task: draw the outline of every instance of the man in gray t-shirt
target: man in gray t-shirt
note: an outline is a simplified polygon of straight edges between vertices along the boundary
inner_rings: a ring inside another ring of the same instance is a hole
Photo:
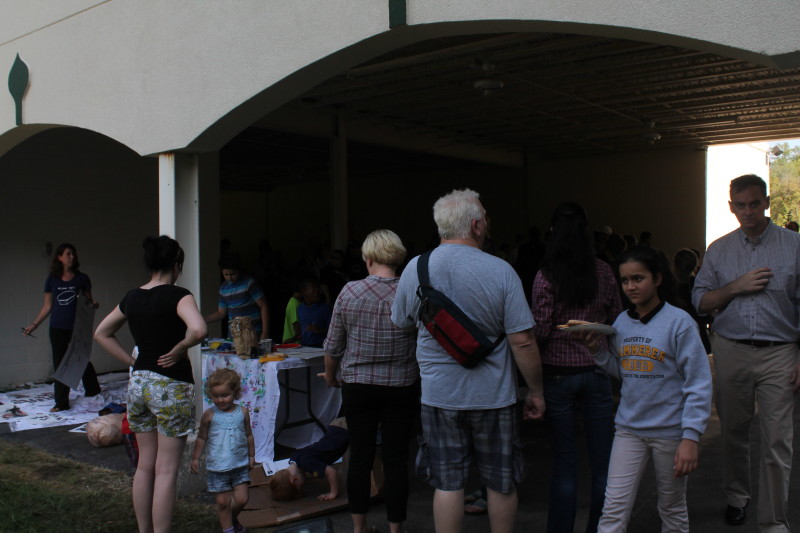
[[[418,472],[435,488],[434,515],[437,525],[449,530],[459,530],[463,519],[464,485],[473,456],[478,464],[482,483],[487,487],[490,521],[493,532],[512,531],[517,507],[516,483],[520,481],[523,471],[520,454],[514,443],[519,439],[515,407],[517,396],[515,367],[519,369],[528,386],[524,409],[525,419],[542,419],[544,410],[539,353],[532,330],[533,320],[518,276],[509,264],[479,250],[486,236],[487,223],[484,209],[476,192],[467,189],[453,192],[439,199],[434,206],[434,216],[442,242],[431,254],[429,265],[431,285],[449,297],[492,340],[505,333],[505,338],[490,355],[475,368],[467,369],[459,365],[423,327],[419,327],[416,352],[422,381],[422,421],[424,438],[418,459]],[[420,301],[415,292],[419,284],[416,258],[411,261],[402,274],[392,309],[392,320],[398,327],[405,328],[417,324]]]

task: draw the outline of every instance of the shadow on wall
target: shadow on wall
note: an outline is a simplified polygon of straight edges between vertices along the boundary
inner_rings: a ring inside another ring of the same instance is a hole
[[[74,244],[78,250],[82,271],[91,276],[93,297],[100,303],[96,321],[105,316],[121,299],[127,290],[142,283],[146,273],[141,257],[141,242],[143,237],[158,231],[157,159],[141,157],[117,142],[90,131],[73,128],[56,128],[39,133],[16,146],[0,158],[0,181],[5,199],[0,215],[0,226],[6,229],[0,237],[6,259],[0,263],[0,274],[7,280],[0,292],[7,305],[0,306],[0,322],[7,333],[3,348],[0,352],[0,365],[4,369],[0,385],[46,380],[52,371],[50,349],[46,325],[40,329],[36,339],[26,338],[18,333],[19,326],[30,323],[42,305],[44,284],[48,273],[52,250],[64,241]],[[120,364],[95,346],[92,360],[99,373],[119,369]],[[121,339],[125,347],[132,344],[126,333]]]

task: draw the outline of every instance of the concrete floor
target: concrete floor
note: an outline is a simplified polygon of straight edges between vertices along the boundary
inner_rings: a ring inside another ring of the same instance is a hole
[[[688,500],[691,526],[694,531],[747,533],[757,531],[754,504],[745,525],[736,527],[726,526],[722,518],[725,502],[721,488],[721,456],[718,421],[714,415],[701,443],[700,469],[689,477]],[[550,450],[544,423],[523,423],[522,429],[528,475],[519,488],[519,507],[516,532],[544,531],[546,524],[550,462]],[[108,448],[92,448],[83,434],[68,433],[69,426],[7,433],[7,425],[0,424],[0,437],[10,442],[23,443],[82,462],[129,473],[131,467],[123,446]],[[432,513],[432,488],[413,477],[408,509],[407,531],[414,533],[434,532]],[[660,531],[653,476],[649,473],[642,482],[629,529],[633,533],[656,533]],[[583,531],[588,504],[588,469],[585,463],[581,465],[578,520],[574,531]],[[800,466],[792,474],[790,502],[790,521],[796,529],[800,528]],[[387,531],[384,506],[377,502],[369,512],[368,522],[382,532]],[[465,516],[463,530],[472,532],[489,531],[488,517],[484,516]],[[344,533],[352,529],[349,513],[343,511],[329,515],[334,531]],[[757,464],[752,464],[754,487],[757,488]],[[795,409],[795,423],[800,416],[800,409]],[[798,460],[798,444],[795,454],[795,464],[800,465]],[[467,488],[472,489],[478,482],[474,482]],[[258,531],[277,531],[273,528]]]

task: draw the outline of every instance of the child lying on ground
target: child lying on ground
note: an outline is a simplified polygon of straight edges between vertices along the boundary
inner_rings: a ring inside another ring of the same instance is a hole
[[[347,430],[341,427],[331,425],[324,436],[317,442],[294,452],[290,457],[288,468],[276,472],[270,480],[272,499],[278,501],[290,501],[300,497],[306,476],[317,478],[325,477],[329,484],[329,492],[319,495],[317,499],[321,501],[327,501],[335,499],[339,493],[336,471],[331,465],[337,461],[347,449],[349,440]]]

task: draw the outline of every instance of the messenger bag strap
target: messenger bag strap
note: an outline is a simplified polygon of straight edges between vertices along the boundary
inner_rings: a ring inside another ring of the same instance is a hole
[[[417,264],[417,269],[418,277],[420,285],[431,286],[430,282],[429,273],[429,268],[428,266],[430,257],[433,250],[430,250],[419,256]]]
[[[430,282],[429,271],[429,260],[433,250],[430,250],[419,256],[417,267],[418,278],[420,287],[426,287],[433,288]],[[451,301],[453,308],[463,315],[465,320],[472,324],[476,330],[486,336],[488,341],[488,336],[479,329],[472,321],[456,304]],[[500,344],[505,337],[505,332],[501,332],[496,338],[491,347],[492,351]],[[423,297],[422,291],[418,289],[417,294],[421,301]]]

